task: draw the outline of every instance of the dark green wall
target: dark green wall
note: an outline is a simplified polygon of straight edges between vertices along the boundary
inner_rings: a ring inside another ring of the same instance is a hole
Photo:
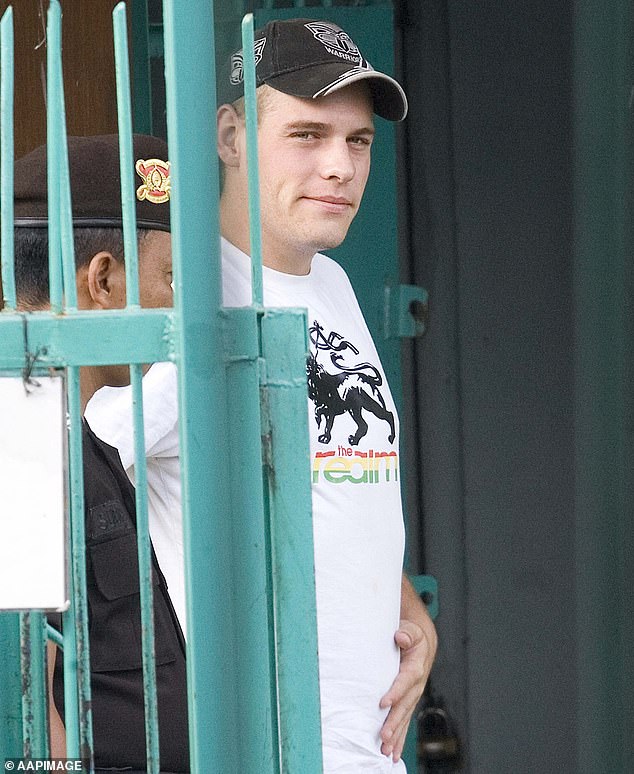
[[[412,103],[405,172],[409,210],[409,272],[430,290],[430,332],[408,357],[411,404],[421,428],[417,453],[421,484],[408,495],[419,504],[426,568],[440,579],[440,649],[432,686],[456,718],[465,748],[465,770],[480,774],[551,772],[624,774],[632,770],[632,714],[631,599],[633,527],[630,474],[632,462],[631,164],[631,21],[628,3],[521,1],[512,3],[413,0],[400,4],[406,86]]]

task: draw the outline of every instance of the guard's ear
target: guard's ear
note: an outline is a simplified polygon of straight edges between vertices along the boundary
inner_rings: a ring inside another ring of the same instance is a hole
[[[220,106],[217,112],[217,148],[219,157],[226,167],[237,167],[240,165],[241,152],[241,146],[239,141],[241,132],[244,131],[244,123],[243,119],[239,117],[234,107],[228,103]]]
[[[79,298],[83,308],[106,309],[121,308],[125,306],[126,298],[125,265],[110,253],[105,250],[94,255],[89,262],[80,269],[77,276]]]

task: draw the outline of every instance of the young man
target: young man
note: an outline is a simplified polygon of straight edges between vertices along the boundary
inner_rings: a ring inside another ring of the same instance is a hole
[[[436,646],[435,630],[423,606],[402,573],[404,534],[398,467],[398,417],[383,370],[351,285],[342,268],[319,251],[341,245],[360,206],[370,168],[375,113],[389,120],[403,120],[407,111],[406,97],[397,81],[372,69],[350,37],[333,23],[303,19],[270,23],[255,34],[256,72],[259,113],[258,133],[264,296],[266,306],[301,306],[307,308],[311,351],[307,368],[309,391],[316,579],[324,767],[326,772],[404,771],[400,756],[409,720],[428,676]],[[219,84],[218,145],[224,171],[221,213],[225,305],[249,304],[250,275],[245,124],[241,101],[243,88],[241,52],[233,55],[231,72]],[[399,629],[399,618],[408,620]]]
[[[325,773],[404,772],[400,757],[410,718],[427,680],[436,650],[436,632],[422,603],[402,573],[404,533],[398,469],[398,418],[379,358],[344,270],[318,251],[340,245],[360,205],[370,167],[374,112],[389,120],[402,120],[408,110],[405,96],[397,81],[372,69],[349,36],[332,23],[304,19],[271,23],[255,34],[264,295],[266,306],[302,306],[308,309],[311,353],[307,367],[309,398],[317,602],[324,769]],[[250,271],[242,55],[237,52],[219,85],[218,150],[224,169],[221,214],[224,304],[228,307],[250,304]],[[146,405],[162,412],[166,433],[151,442],[168,454],[148,452],[148,469],[156,467],[163,479],[156,500],[178,491],[177,426],[174,372],[151,372],[144,387]],[[125,418],[130,395],[123,391],[114,400],[105,395],[89,414],[98,432],[121,449],[130,449],[129,419]]]
[[[97,438],[84,420],[82,428],[86,533],[86,551],[95,770],[146,770],[139,586],[134,490],[121,465],[117,451]],[[68,137],[73,216],[78,306],[81,310],[117,309],[126,306],[126,290],[117,135],[94,137]],[[155,138],[137,135],[132,142],[139,176],[136,207],[138,235],[140,301],[143,307],[167,307],[172,305],[172,271],[169,202],[169,167],[165,142]],[[15,163],[15,262],[16,286],[20,311],[44,310],[49,306],[46,147],[39,148]],[[189,772],[184,641],[169,597],[165,580],[153,551],[154,604],[161,766],[172,772]],[[63,686],[63,660],[49,645],[50,712],[53,756],[65,757]],[[84,366],[79,373],[82,407],[102,386],[129,384],[128,366]],[[59,616],[49,617],[59,627]]]

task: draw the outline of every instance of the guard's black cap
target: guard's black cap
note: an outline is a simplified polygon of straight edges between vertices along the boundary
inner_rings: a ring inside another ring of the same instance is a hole
[[[292,96],[315,99],[326,95],[360,80],[367,81],[371,90],[375,113],[389,120],[398,122],[406,117],[408,107],[406,95],[398,82],[388,75],[374,70],[347,33],[331,22],[305,19],[273,20],[254,33],[254,48],[256,67],[256,87],[266,84],[275,89]],[[234,102],[243,95],[243,58],[241,50],[232,55],[218,85],[219,100],[221,104]]]
[[[101,228],[107,227],[122,228],[122,219],[119,150],[119,135],[84,136],[68,136],[68,148],[73,224],[74,228],[90,227]],[[136,210],[137,228],[170,231],[170,165],[168,160],[166,143],[161,139],[145,135],[133,135],[133,152],[136,174]],[[14,223],[16,227],[48,227],[47,150],[44,144],[14,163]]]

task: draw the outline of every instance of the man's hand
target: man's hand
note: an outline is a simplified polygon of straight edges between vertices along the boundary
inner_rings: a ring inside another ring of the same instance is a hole
[[[437,637],[434,625],[425,608],[409,581],[404,576],[402,585],[401,622],[394,639],[400,649],[401,657],[399,672],[390,688],[380,701],[380,707],[390,709],[381,731],[381,750],[384,755],[391,756],[396,763],[401,757],[410,720],[421,696],[430,673],[437,647]]]

